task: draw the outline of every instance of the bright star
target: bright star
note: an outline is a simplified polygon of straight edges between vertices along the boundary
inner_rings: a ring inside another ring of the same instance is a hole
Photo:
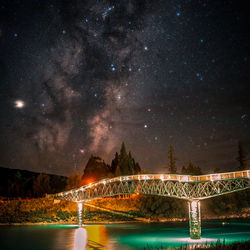
[[[147,128],[148,127],[146,123],[144,126],[144,128]]]
[[[247,116],[248,115],[245,114],[241,115],[241,119],[244,120]]]
[[[24,103],[22,100],[16,100],[15,102],[15,106],[16,108],[20,108],[20,109],[24,107],[25,104]]]

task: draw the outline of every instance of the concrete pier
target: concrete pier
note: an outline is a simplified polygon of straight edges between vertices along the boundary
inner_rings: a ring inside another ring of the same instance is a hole
[[[201,220],[200,205],[200,201],[198,200],[191,200],[188,202],[189,210],[189,218],[190,234],[190,238],[193,239],[200,239],[201,237]]]
[[[83,218],[82,220],[83,212],[82,214],[83,208],[83,203],[81,202],[76,203],[78,204],[78,223],[79,227],[81,227],[83,223]]]

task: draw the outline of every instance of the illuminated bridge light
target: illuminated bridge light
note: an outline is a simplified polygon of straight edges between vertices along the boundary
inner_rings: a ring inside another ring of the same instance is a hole
[[[160,175],[160,178],[163,182],[164,180],[164,175]]]
[[[86,249],[87,243],[87,232],[85,228],[78,228],[77,230],[76,228],[74,239],[74,250],[82,249]]]
[[[215,179],[217,180],[221,180],[221,175],[219,173],[216,177],[215,175]]]
[[[212,182],[216,180],[221,180],[221,175],[217,174],[219,175],[213,175],[215,174],[211,175],[210,176],[210,181],[212,181]]]
[[[117,177],[113,179],[114,181],[115,182],[121,180],[120,177]],[[110,181],[111,183],[111,180]]]
[[[181,181],[184,182],[188,182],[189,180],[189,176],[182,176]]]

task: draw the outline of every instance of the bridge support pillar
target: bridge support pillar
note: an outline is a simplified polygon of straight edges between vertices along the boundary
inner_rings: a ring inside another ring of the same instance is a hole
[[[201,235],[201,220],[200,205],[200,201],[198,200],[191,200],[188,202],[189,210],[189,218],[190,234],[190,238],[193,239],[200,239]]]
[[[78,223],[79,227],[81,227],[83,222],[82,220],[83,212],[83,205],[85,205],[81,202],[79,202],[77,203],[78,207]]]

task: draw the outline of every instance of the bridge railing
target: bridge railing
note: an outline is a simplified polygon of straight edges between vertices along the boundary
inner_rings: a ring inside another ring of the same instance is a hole
[[[243,170],[245,171],[240,171],[225,173],[219,173],[203,175],[195,176],[189,175],[167,174],[149,174],[133,175],[116,177],[109,179],[104,179],[97,182],[86,185],[79,188],[72,189],[72,190],[54,194],[59,196],[64,194],[73,194],[74,191],[83,191],[87,189],[90,189],[101,184],[105,185],[105,184],[117,182],[132,181],[139,180],[137,181],[150,180],[175,181],[184,182],[198,182],[215,181],[231,179],[240,178],[250,178],[250,170]]]
[[[170,180],[184,182],[192,182],[209,181],[213,181],[226,179],[243,178],[250,178],[250,170],[243,170],[245,171],[240,171],[225,173],[221,173],[202,175],[196,176],[188,175],[168,174],[150,174],[122,176],[109,179],[102,180],[98,182],[91,184],[90,184],[85,187],[92,187],[93,185],[97,185],[103,183],[108,183],[121,181],[138,180],[151,180],[160,179],[164,181],[165,180]]]
[[[243,178],[250,178],[250,170],[243,170],[245,171],[240,171],[224,173],[218,173],[205,175],[195,176],[191,176],[194,177],[194,181],[213,181],[226,179]]]

